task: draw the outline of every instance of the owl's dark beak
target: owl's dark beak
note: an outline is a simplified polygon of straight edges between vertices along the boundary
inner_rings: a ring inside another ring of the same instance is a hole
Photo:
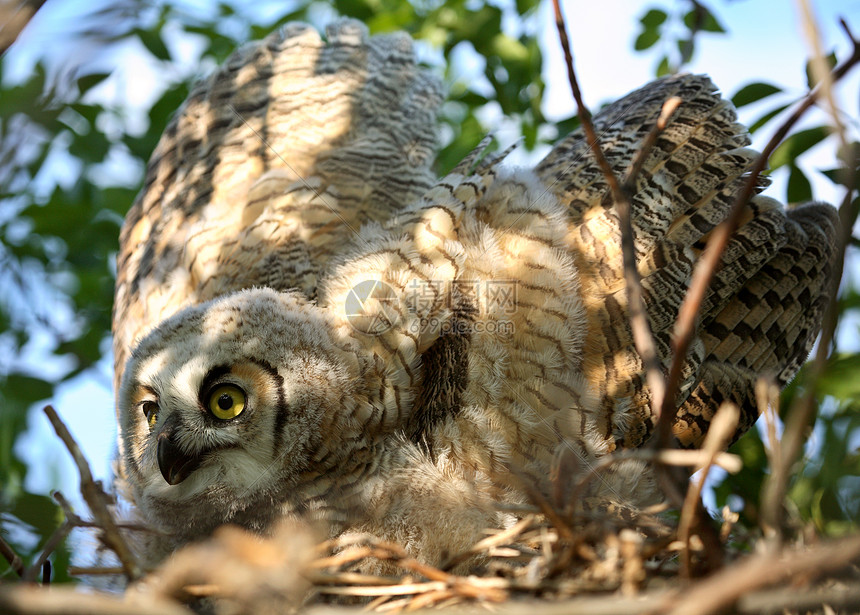
[[[175,432],[178,425],[178,420],[174,415],[169,417],[157,435],[157,459],[160,470],[166,482],[171,485],[176,485],[182,482],[199,467],[202,461],[202,455],[191,455],[183,451],[175,440]]]

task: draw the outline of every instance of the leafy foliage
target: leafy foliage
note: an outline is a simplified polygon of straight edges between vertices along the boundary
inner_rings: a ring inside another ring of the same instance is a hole
[[[683,0],[676,3],[675,9],[651,8],[639,19],[641,30],[634,43],[634,51],[644,51],[655,47],[659,49],[660,56],[656,72],[657,76],[678,72],[680,68],[691,61],[695,52],[697,38],[701,33],[722,34],[727,33],[712,11],[704,3],[697,0]]]

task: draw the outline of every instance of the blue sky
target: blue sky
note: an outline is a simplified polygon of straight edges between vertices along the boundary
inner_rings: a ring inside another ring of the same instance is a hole
[[[728,36],[702,35],[690,71],[708,73],[725,94],[731,95],[750,81],[766,81],[787,86],[789,100],[805,91],[804,65],[810,49],[799,27],[797,3],[780,0],[738,0],[726,2],[714,0],[711,4],[729,32]],[[670,0],[634,1],[617,0],[563,1],[580,83],[587,103],[592,107],[620,96],[652,79],[659,55],[656,51],[634,55],[631,45],[639,31],[638,18],[652,6],[675,6]],[[112,364],[110,357],[89,374],[59,387],[53,403],[83,447],[97,478],[109,479],[115,439],[113,400],[110,388]],[[66,451],[62,448],[39,408],[30,414],[28,434],[18,442],[16,450],[24,459],[40,461],[31,464],[26,483],[28,490],[41,492],[60,487],[68,497],[77,494],[77,475]],[[544,77],[547,86],[544,108],[549,118],[564,118],[575,112],[548,2],[540,9],[541,34],[545,60]],[[63,53],[63,24],[80,10],[70,1],[47,3],[45,16],[33,21],[34,28],[22,37],[20,56],[22,70],[27,70],[27,46],[34,51],[50,40],[56,53]],[[841,14],[860,35],[860,0],[822,0],[813,3],[826,51],[836,49],[844,55],[848,46],[837,20]],[[122,79],[113,94],[143,97],[152,91],[158,72],[129,55],[128,67],[135,78]],[[842,107],[853,117],[854,136],[857,140],[857,93],[860,86],[860,75],[856,72],[837,92]],[[805,162],[809,169],[833,167],[832,145],[825,145],[813,151]],[[834,202],[841,198],[828,181],[810,172],[817,198]],[[770,101],[741,110],[741,120],[748,124],[776,102]],[[778,176],[769,194],[784,200],[784,178]],[[754,143],[760,148],[772,132],[774,126],[757,134]],[[857,324],[852,323],[842,333],[856,339]],[[193,56],[193,42],[182,48]],[[822,121],[811,115],[804,125]],[[853,264],[848,274],[857,275]]]

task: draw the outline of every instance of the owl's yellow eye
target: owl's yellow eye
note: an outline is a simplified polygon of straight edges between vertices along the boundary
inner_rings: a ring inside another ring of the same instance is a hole
[[[157,402],[151,400],[147,400],[141,403],[141,409],[144,414],[151,432],[153,430],[157,421],[158,406]]]
[[[228,420],[236,417],[244,410],[246,402],[246,397],[244,392],[237,386],[230,384],[224,384],[214,388],[209,395],[208,404],[209,411],[217,418],[223,420]]]

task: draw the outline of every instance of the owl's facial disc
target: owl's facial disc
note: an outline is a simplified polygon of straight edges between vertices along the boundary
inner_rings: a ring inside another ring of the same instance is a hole
[[[176,485],[182,482],[201,466],[205,457],[212,449],[205,449],[190,453],[179,444],[179,433],[182,428],[178,414],[171,414],[165,421],[156,434],[157,450],[157,460],[160,472],[169,485]],[[245,409],[247,402],[247,396],[244,390],[236,384],[225,382],[207,387],[200,400],[201,406],[213,417],[223,424],[237,418]],[[147,414],[147,420],[154,426],[156,417],[153,413],[151,418]]]
[[[364,366],[352,342],[331,325],[328,313],[300,301],[296,296],[267,289],[255,289],[221,297],[213,302],[190,307],[163,322],[138,343],[126,367],[118,398],[122,427],[123,463],[142,516],[159,528],[186,535],[207,533],[224,522],[259,528],[270,522],[275,511],[301,505],[330,488],[325,481],[327,467],[350,461],[349,448],[364,440],[365,419],[375,420],[375,413],[358,421],[354,415],[355,397],[364,392]]]

